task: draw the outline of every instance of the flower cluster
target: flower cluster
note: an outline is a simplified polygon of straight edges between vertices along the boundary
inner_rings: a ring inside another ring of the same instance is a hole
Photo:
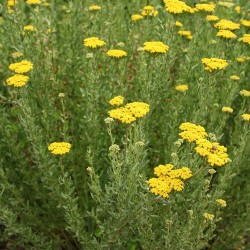
[[[146,51],[152,53],[165,53],[169,50],[169,46],[168,46],[161,42],[157,41],[155,42],[145,42],[144,45],[144,51]]]
[[[195,7],[197,9],[200,11],[210,12],[214,12],[215,6],[214,4],[196,4]]]
[[[236,75],[232,75],[231,77],[230,75],[230,79],[236,81],[240,80],[240,77]]]
[[[222,110],[222,112],[229,113],[233,113],[233,109],[230,107],[223,107]]]
[[[51,143],[48,147],[48,150],[51,151],[52,154],[61,155],[69,153],[71,146],[71,144],[66,142],[55,142]]]
[[[144,6],[144,7],[141,11],[141,15],[144,16],[154,16],[158,15],[158,11],[155,10],[153,6],[147,5],[148,6]]]
[[[174,88],[178,91],[181,92],[186,92],[188,89],[188,85],[184,84],[182,85],[178,85]]]
[[[221,37],[228,39],[236,38],[236,36],[232,31],[228,30],[219,30],[217,34],[216,35],[216,36]]]
[[[126,52],[122,50],[112,49],[114,50],[108,50],[106,54],[110,57],[117,58],[119,58],[127,56],[127,52]]]
[[[123,123],[129,124],[135,121],[139,118],[141,118],[145,116],[149,111],[149,105],[145,103],[141,102],[133,102],[127,104],[123,107],[117,108],[109,111],[109,116],[114,119],[121,121]]]
[[[133,21],[137,21],[143,19],[143,16],[139,14],[135,14],[131,15],[131,20]]]
[[[170,164],[165,164],[167,165],[160,165],[154,169],[154,174],[159,178],[152,178],[148,180],[148,183],[150,187],[150,191],[156,195],[159,195],[165,198],[168,198],[170,193],[174,190],[177,191],[182,191],[184,188],[184,184],[183,180],[186,180],[192,177],[192,173],[190,169],[187,167],[183,167],[180,169],[173,170],[174,165]]]
[[[36,28],[32,25],[26,25],[28,26],[24,26],[24,31],[28,31],[35,32],[36,30]]]
[[[121,96],[117,96],[115,97],[109,101],[109,105],[110,104],[113,106],[119,106],[123,104],[124,99],[125,98]]]
[[[250,91],[244,89],[239,92],[240,94],[241,95],[247,97],[249,97],[250,95]]]
[[[220,30],[233,30],[240,29],[240,24],[232,22],[232,21],[224,19],[221,20],[214,25],[216,29],[217,27]]]
[[[202,63],[206,66],[205,69],[206,70],[210,72],[213,72],[215,70],[220,70],[226,68],[228,65],[227,61],[222,59],[214,58],[204,58],[200,61],[202,61]]]
[[[99,37],[92,37],[84,39],[84,46],[94,48],[101,47],[105,45],[106,43],[98,38]]]
[[[214,15],[207,15],[206,18],[206,20],[210,22],[214,21],[218,21],[219,19],[220,18]]]
[[[250,21],[248,20],[246,20],[242,19],[241,22],[242,25],[246,27],[250,27]]]
[[[250,121],[250,114],[242,114],[241,116],[243,120],[248,121]]]
[[[18,63],[14,63],[9,65],[9,69],[15,72],[16,74],[10,77],[6,80],[7,84],[7,85],[17,87],[21,87],[27,84],[29,77],[23,74],[30,72],[29,71],[33,68],[33,64],[29,61],[25,60],[22,60],[22,61]]]
[[[202,126],[198,125],[188,122],[185,123],[182,123],[179,128],[183,131],[179,133],[179,134],[181,138],[188,141],[189,142],[195,142],[199,139],[201,139],[207,137],[208,135],[205,130]]]
[[[166,7],[166,11],[172,14],[176,14],[187,13],[194,13],[195,11],[194,9],[189,6],[184,2],[179,0],[164,0],[165,6]]]
[[[96,5],[92,5],[87,8],[92,11],[96,11],[101,10],[101,6]]]
[[[39,0],[27,0],[26,3],[30,5],[34,5],[39,4],[42,2]]]
[[[216,142],[210,142],[209,140],[205,139],[208,135],[205,130],[202,126],[187,122],[186,123],[182,123],[179,128],[183,131],[182,132],[178,134],[180,135],[182,139],[186,140],[189,142],[193,142],[197,143],[195,149],[197,153],[203,157],[206,157],[208,162],[211,166],[222,166],[226,164],[226,163],[230,161],[229,157],[227,153],[227,149],[223,146]]]
[[[204,213],[203,216],[205,219],[205,220],[210,221],[214,220],[214,215],[209,213]]]
[[[250,45],[250,34],[244,34],[242,38],[240,38],[240,41],[244,41],[242,42],[246,43]]]
[[[190,40],[193,38],[191,32],[186,30],[180,30],[179,29],[178,34],[185,37]]]
[[[222,207],[226,207],[227,205],[226,201],[222,199],[216,199],[216,202],[218,206]]]

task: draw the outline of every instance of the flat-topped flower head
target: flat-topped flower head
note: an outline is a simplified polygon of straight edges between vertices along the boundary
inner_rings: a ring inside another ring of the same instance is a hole
[[[122,50],[114,49],[112,50],[108,50],[106,54],[110,57],[116,58],[120,58],[125,57],[127,56],[127,52],[126,52]]]
[[[6,80],[7,84],[7,85],[17,87],[22,87],[26,85],[29,79],[29,77],[24,75],[18,74],[13,75],[15,76],[10,77]]]
[[[61,155],[69,153],[71,146],[71,144],[67,142],[54,142],[52,143],[48,146],[48,150],[52,152],[50,153],[57,155]]]
[[[215,8],[215,5],[213,4],[196,4],[195,7],[197,9],[200,11],[209,12],[214,12]]]
[[[198,154],[206,158],[208,162],[212,167],[217,166],[222,166],[229,162],[230,161],[229,157],[227,153],[227,148],[223,146],[216,142],[211,142],[205,139],[200,139],[196,141],[196,143],[197,145],[195,149]]]
[[[119,106],[123,104],[124,99],[125,98],[121,96],[117,96],[115,97],[109,101],[109,105],[110,104],[113,106]]]
[[[228,65],[227,61],[222,59],[216,58],[204,58],[200,61],[206,66],[205,69],[206,70],[210,72],[212,72],[216,70],[221,70],[227,67]]]
[[[204,217],[206,221],[213,221],[215,216],[212,214],[208,213],[204,213],[203,216]]]
[[[169,50],[169,46],[168,46],[161,42],[157,41],[153,42],[145,42],[144,45],[144,51],[146,51],[150,53],[165,53]]]
[[[25,28],[22,30],[27,31],[35,32],[36,30],[36,28],[32,25],[28,25],[23,27]]]
[[[178,91],[181,92],[186,92],[188,89],[188,85],[182,84],[184,85],[178,85],[174,88]]]
[[[216,199],[216,202],[218,206],[222,207],[226,207],[227,205],[226,201],[222,199]]]
[[[144,18],[142,15],[138,14],[134,14],[132,15],[131,16],[131,20],[135,22],[136,21],[140,20]]]
[[[206,18],[206,20],[210,22],[216,21],[220,20],[218,19],[220,18],[214,15],[207,15]]]
[[[241,96],[250,97],[250,91],[244,89],[239,92]]]
[[[179,30],[177,33],[180,35],[185,37],[190,40],[193,38],[191,32],[186,30]]]
[[[11,55],[12,58],[16,58],[24,56],[23,55],[23,53],[21,52],[13,52]]]
[[[160,166],[154,168],[154,174],[158,177],[156,178],[152,178],[148,180],[148,183],[150,187],[150,192],[154,193],[155,195],[159,195],[165,198],[168,198],[170,193],[175,190],[176,191],[182,191],[184,188],[184,183],[183,181],[188,179],[192,177],[192,173],[190,169],[186,167],[179,169],[174,170],[172,164],[168,164],[164,165],[158,165]]]
[[[181,138],[188,141],[189,142],[194,142],[200,139],[207,137],[208,135],[205,130],[202,126],[198,125],[188,122],[184,123],[182,123],[179,128],[183,131],[179,133],[179,134]]]
[[[233,113],[233,109],[230,107],[222,107],[222,112],[229,113]]]
[[[216,36],[221,37],[228,39],[236,38],[236,36],[232,31],[228,30],[219,30],[217,34],[216,35]]]
[[[92,37],[84,39],[84,46],[92,48],[95,48],[104,46],[106,43],[98,38],[99,37]]]
[[[140,118],[144,117],[149,111],[149,105],[145,103],[141,102],[133,102],[127,104],[123,107],[117,108],[110,111],[109,112],[109,116],[114,119],[121,121],[123,123],[129,124],[135,121]]]
[[[39,0],[27,0],[26,3],[30,5],[34,5],[39,4],[42,2]]]
[[[96,11],[101,10],[101,6],[97,5],[92,5],[87,8],[91,11]]]
[[[250,27],[250,21],[248,20],[241,19],[241,24],[246,27]]]
[[[176,28],[177,27],[183,27],[183,24],[181,22],[177,21],[175,23]]]
[[[165,5],[166,9],[166,11],[172,14],[177,14],[186,13],[184,12],[189,13],[194,13],[195,11],[189,6],[184,2],[183,1],[175,0],[164,0]]]
[[[155,10],[153,6],[147,5],[149,6],[144,6],[144,7],[141,12],[141,15],[144,16],[154,16],[158,15],[158,11]]]
[[[233,30],[240,29],[240,24],[232,22],[232,21],[224,19],[222,19],[214,25],[214,27],[220,30]]]
[[[240,80],[240,77],[236,75],[232,75],[231,77],[230,75],[230,79],[236,81]]]
[[[249,114],[245,113],[247,114],[242,114],[241,116],[243,120],[248,121],[250,121],[250,114]]]
[[[239,39],[239,40],[244,42],[245,43],[249,44],[250,46],[250,34],[244,34],[242,38]]]
[[[22,60],[21,62],[15,63],[9,65],[9,69],[15,72],[15,73],[22,74],[27,73],[33,68],[33,64],[30,61],[26,60]]]

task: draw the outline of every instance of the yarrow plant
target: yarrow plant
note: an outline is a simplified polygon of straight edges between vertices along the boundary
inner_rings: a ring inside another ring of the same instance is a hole
[[[119,106],[123,104],[124,99],[125,98],[121,96],[117,96],[115,97],[108,102],[113,106]]]
[[[9,65],[9,69],[15,72],[15,73],[22,74],[27,73],[33,68],[33,64],[30,61],[26,60],[22,60],[21,62],[15,63]]]
[[[114,49],[112,50],[108,50],[106,54],[110,57],[116,58],[120,58],[125,57],[127,56],[127,52],[123,50]]]
[[[167,165],[158,165],[160,166],[154,168],[154,174],[157,175],[157,178],[152,178],[148,180],[148,183],[150,187],[150,191],[156,195],[160,195],[164,198],[168,198],[170,193],[175,190],[176,191],[182,191],[184,188],[184,184],[183,180],[186,180],[192,177],[192,173],[190,169],[187,167],[183,167],[180,169],[173,170],[174,165],[170,164],[165,164]]]
[[[96,48],[104,46],[106,43],[98,38],[99,37],[92,37],[84,39],[84,46],[92,48]]]
[[[144,45],[144,51],[146,51],[150,53],[165,53],[169,50],[169,46],[168,46],[161,42],[157,41],[155,42],[145,42]]]
[[[48,146],[48,150],[51,151],[52,154],[59,155],[63,155],[69,153],[71,148],[71,144],[67,142],[54,142],[52,143]]]
[[[212,72],[216,70],[220,70],[225,69],[228,65],[227,61],[223,59],[215,58],[204,58],[200,61],[206,66],[205,69],[207,71]]]

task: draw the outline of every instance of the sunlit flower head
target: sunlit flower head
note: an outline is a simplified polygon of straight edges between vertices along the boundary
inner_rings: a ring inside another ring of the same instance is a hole
[[[156,42],[145,42],[144,45],[144,51],[146,51],[150,53],[166,53],[169,49],[169,47],[163,43],[158,41],[154,41]]]
[[[229,113],[233,113],[233,109],[230,107],[223,107],[222,110],[222,112]]]
[[[250,121],[250,114],[242,114],[241,116],[243,120],[248,121]]]
[[[71,144],[67,142],[54,142],[52,143],[48,146],[48,150],[52,152],[50,153],[57,155],[61,155],[69,153],[71,146]]]
[[[216,35],[216,36],[221,37],[228,39],[236,38],[236,36],[232,31],[228,30],[219,30],[217,34]]]
[[[235,6],[234,10],[235,10],[239,15],[241,11],[241,7],[239,6]]]
[[[215,6],[214,4],[196,4],[195,7],[197,9],[200,11],[209,12],[214,12]]]
[[[244,42],[245,43],[249,44],[250,46],[250,34],[244,34],[242,38],[239,39],[239,40]]]
[[[190,40],[193,38],[193,37],[190,31],[184,30],[180,30],[179,29],[178,34],[185,37]]]
[[[242,19],[241,22],[242,25],[246,27],[250,27],[250,21],[248,20],[246,20]]]
[[[203,216],[205,219],[205,220],[210,221],[214,220],[214,217],[216,217],[212,214],[208,213],[204,213]]]
[[[18,2],[18,0],[8,0],[8,4],[7,2],[8,7],[14,7]]]
[[[141,12],[141,15],[144,16],[154,16],[158,15],[158,11],[155,10],[153,6],[151,6],[147,5],[149,6],[144,6],[144,7]]]
[[[134,14],[132,15],[131,16],[131,20],[135,22],[136,21],[140,20],[144,18],[142,15],[138,14]]]
[[[218,21],[219,19],[220,18],[214,15],[207,15],[206,18],[206,20],[210,22],[214,21]]]
[[[39,0],[27,0],[26,3],[30,5],[34,5],[39,4],[42,2]]]
[[[127,56],[127,52],[126,52],[122,50],[112,49],[114,50],[108,50],[106,54],[110,57],[117,58],[125,57]]]
[[[241,96],[250,97],[250,91],[244,89],[239,92]]]
[[[178,85],[174,87],[176,88],[175,89],[180,92],[186,92],[188,89],[188,85]]]
[[[92,11],[96,11],[101,10],[101,6],[97,5],[91,5],[93,6],[89,6],[88,9]]]
[[[104,46],[106,43],[98,38],[99,37],[92,37],[84,39],[84,46],[92,48],[96,48]]]
[[[204,65],[206,66],[205,69],[206,70],[210,72],[212,72],[216,70],[221,70],[227,67],[228,65],[227,61],[222,59],[216,58],[204,58],[201,60]]]
[[[110,104],[113,106],[121,106],[123,103],[124,99],[125,98],[121,96],[117,96],[115,97],[109,101],[109,105]]]
[[[240,80],[240,77],[236,75],[232,75],[231,77],[230,75],[230,79],[236,81]]]
[[[20,61],[22,62],[14,63],[9,65],[9,69],[15,72],[15,73],[22,74],[27,73],[33,68],[33,64],[29,61],[25,60]]]
[[[222,199],[216,199],[216,202],[218,206],[222,207],[226,207],[227,205],[226,201]]]
[[[218,5],[223,6],[229,8],[230,8],[234,7],[235,3],[224,1],[220,1],[219,0]]]
[[[214,27],[220,30],[233,30],[240,29],[240,24],[232,22],[232,21],[224,19],[221,20],[214,25]]]
[[[183,27],[183,24],[181,22],[177,21],[175,23],[176,28],[177,27]]]
[[[26,85],[29,79],[29,77],[24,75],[19,74],[15,74],[15,75],[10,77],[6,80],[7,84],[7,85],[17,87],[22,87]]]
[[[172,14],[179,14],[187,12],[188,13],[194,13],[195,11],[189,6],[184,2],[183,1],[175,0],[164,0],[165,5],[166,9],[166,11]]]
[[[32,31],[32,32],[36,31],[36,28],[32,25],[26,25],[28,26],[24,26],[24,31]]]

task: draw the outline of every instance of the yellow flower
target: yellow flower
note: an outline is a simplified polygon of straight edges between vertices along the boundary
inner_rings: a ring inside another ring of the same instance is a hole
[[[220,18],[214,15],[207,15],[206,18],[207,21],[218,21],[219,19]]]
[[[14,63],[9,65],[9,69],[15,72],[16,73],[20,74],[27,73],[33,68],[33,64],[29,61],[25,60],[20,61],[22,62]]]
[[[50,5],[50,3],[46,2],[45,2],[42,4],[46,7],[49,7]]]
[[[179,34],[182,36],[184,36],[188,39],[191,40],[193,38],[191,32],[186,30],[179,30],[178,33]]]
[[[200,156],[205,157],[206,157],[208,162],[212,167],[215,166],[222,166],[229,162],[230,161],[229,157],[227,153],[227,148],[223,146],[216,142],[211,142],[205,139],[200,139],[196,141],[197,146],[195,148],[196,151]]]
[[[188,85],[178,85],[174,88],[178,91],[181,92],[186,92],[188,89]]]
[[[110,57],[119,58],[127,56],[127,52],[126,52],[122,50],[118,50],[114,49],[115,50],[108,50],[106,54]]]
[[[233,113],[233,109],[230,107],[223,107],[222,110],[222,112],[231,113]]]
[[[6,80],[7,84],[7,85],[11,86],[12,85],[15,87],[21,87],[27,84],[27,83],[29,79],[29,77],[24,75],[18,74],[13,75],[15,76],[10,77]]]
[[[135,14],[131,15],[131,20],[133,21],[137,21],[143,19],[143,16],[139,14]]]
[[[240,91],[240,95],[247,97],[249,97],[250,95],[250,91],[246,90],[244,90],[244,89]]]
[[[250,21],[248,20],[246,20],[242,19],[241,22],[242,25],[246,27],[250,27]]]
[[[24,56],[23,55],[23,53],[21,52],[14,52],[11,54],[12,58],[16,58]]]
[[[31,25],[26,25],[28,26],[24,26],[24,31],[34,31],[32,32],[36,31],[36,28],[35,27]]]
[[[90,5],[88,9],[92,11],[94,11],[101,10],[101,6],[96,5],[92,5],[91,7]]]
[[[210,12],[214,12],[215,6],[214,4],[196,4],[195,7],[197,9],[200,11]]]
[[[226,201],[222,199],[216,199],[216,201],[217,205],[222,207],[226,207],[227,205]]]
[[[141,15],[144,16],[154,16],[158,15],[158,11],[155,10],[153,6],[151,6],[147,5],[149,6],[144,6],[143,10],[141,11]]]
[[[239,14],[240,14],[241,8],[240,6],[235,6],[234,10]]]
[[[101,47],[105,45],[106,43],[98,38],[99,37],[92,37],[84,39],[84,46],[94,48]]]
[[[216,35],[216,36],[226,38],[227,39],[231,39],[236,37],[236,36],[232,31],[228,30],[219,30],[217,34]]]
[[[230,8],[234,6],[235,4],[230,2],[220,1],[219,0],[218,5]]]
[[[213,214],[205,213],[203,214],[204,218],[208,221],[210,221],[214,220],[214,215]]]
[[[230,76],[230,79],[236,81],[240,80],[240,77],[236,76],[237,75],[234,75]]]
[[[204,58],[201,60],[204,65],[206,66],[205,69],[206,70],[210,72],[214,71],[215,70],[220,70],[226,68],[228,65],[227,61],[222,59],[214,58]]]
[[[242,120],[249,121],[250,121],[250,114],[243,114],[240,116],[244,119]]]
[[[177,27],[183,27],[183,24],[181,22],[177,21],[175,23],[176,28]]]
[[[205,130],[202,126],[198,125],[189,122],[183,123],[182,123],[179,128],[183,131],[180,133],[179,134],[181,138],[190,142],[194,142],[198,140],[199,139],[207,137],[207,134]]]
[[[221,20],[217,23],[214,25],[214,27],[219,29],[220,30],[233,30],[240,29],[240,24],[232,22],[232,21],[224,19]]]
[[[154,173],[159,178],[152,178],[148,180],[148,183],[150,187],[150,192],[154,193],[155,195],[159,195],[165,198],[168,198],[170,193],[174,190],[176,191],[180,191],[184,189],[184,182],[181,180],[186,180],[192,177],[192,173],[190,169],[186,167],[180,168],[182,169],[173,170],[174,165],[170,164],[165,164],[167,165],[158,165],[160,166],[154,168]]]
[[[241,63],[246,61],[249,60],[250,60],[250,57],[242,56],[244,57],[240,57],[236,58],[237,62]]]
[[[8,0],[8,7],[14,7],[18,2],[18,0]]]
[[[242,38],[240,38],[240,41],[242,41],[250,45],[250,34],[244,34]]]
[[[166,11],[172,14],[180,14],[186,12],[190,13],[194,13],[195,11],[189,6],[184,2],[183,1],[175,0],[164,0],[165,5],[166,9]]]
[[[55,142],[51,143],[48,147],[48,150],[51,151],[52,154],[61,155],[69,153],[71,146],[71,144],[66,142]]]
[[[125,98],[121,96],[117,96],[115,97],[108,102],[113,106],[119,106],[123,104],[124,99]]]
[[[42,2],[39,0],[27,0],[26,3],[30,5],[40,4]]]
[[[169,47],[163,43],[158,41],[154,41],[156,42],[145,42],[144,45],[144,50],[151,53],[166,53],[169,49]]]

